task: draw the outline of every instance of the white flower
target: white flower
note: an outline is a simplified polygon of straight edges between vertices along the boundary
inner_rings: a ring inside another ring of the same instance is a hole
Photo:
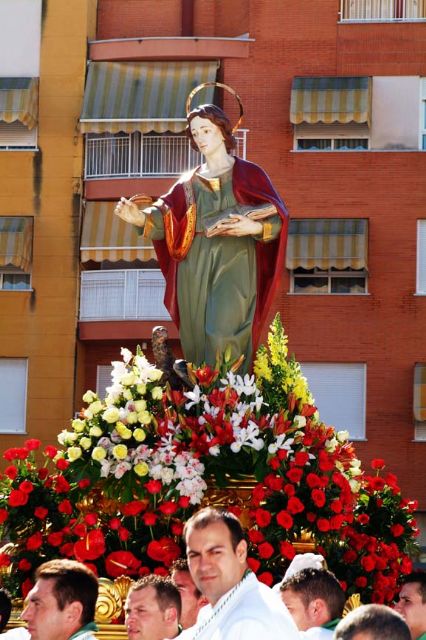
[[[93,460],[100,462],[106,458],[107,452],[103,447],[97,446],[93,449],[91,456]]]
[[[112,424],[118,421],[120,416],[119,408],[115,407],[110,407],[103,413],[102,417],[107,423]]]
[[[127,364],[129,364],[129,363],[133,357],[133,355],[131,351],[126,348],[122,347],[120,352],[124,362]]]
[[[327,452],[332,453],[335,451],[338,445],[338,441],[337,440],[334,436],[333,438],[325,441],[324,446]]]
[[[132,468],[130,463],[126,461],[120,461],[116,466],[114,473],[115,478],[119,479],[123,477],[124,474]]]
[[[86,425],[85,421],[84,421],[80,419],[74,419],[72,422],[72,427],[74,430],[75,431],[79,433],[83,432],[85,429],[85,425]]]
[[[96,400],[98,397],[96,393],[90,390],[88,390],[83,396],[82,398],[85,403],[89,404]]]
[[[108,459],[104,459],[100,461],[101,469],[100,476],[104,478],[107,478],[110,473],[111,468],[112,464],[111,461],[107,460]]]
[[[159,386],[155,386],[151,391],[151,395],[154,400],[161,400],[163,395],[163,391],[161,387]]]
[[[168,485],[171,483],[174,478],[174,473],[173,469],[166,467],[164,467],[161,472],[161,476],[160,477],[163,483],[163,484]]]
[[[102,430],[99,426],[91,426],[89,430],[89,435],[93,437],[98,437],[102,436],[103,431]]]
[[[79,442],[79,443],[82,448],[82,449],[87,450],[91,447],[92,443],[91,438],[87,437],[82,437]]]
[[[349,432],[346,430],[339,430],[336,435],[338,440],[340,443],[345,442],[349,439]]]
[[[79,446],[68,447],[67,453],[68,459],[72,462],[76,460],[82,456],[82,450]]]
[[[281,434],[276,437],[276,441],[268,446],[268,451],[271,455],[277,452],[277,450],[286,450],[292,453],[291,445],[293,444],[295,438],[286,438],[286,434]]]
[[[216,444],[216,445],[213,446],[209,448],[209,453],[211,456],[218,457],[216,456],[220,455],[220,446]]]
[[[294,425],[298,428],[302,428],[306,426],[306,417],[304,416],[296,415],[294,418]]]
[[[185,408],[188,410],[193,406],[200,403],[201,395],[201,391],[199,386],[195,385],[192,391],[185,392],[184,395],[186,397],[190,400],[190,402],[185,404]]]
[[[66,430],[63,430],[58,436],[58,442],[63,446],[68,446],[73,443],[77,440],[78,436],[75,432],[71,432]]]

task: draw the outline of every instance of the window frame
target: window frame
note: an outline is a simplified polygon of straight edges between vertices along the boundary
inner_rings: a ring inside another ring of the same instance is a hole
[[[426,77],[420,77],[420,111],[419,134],[419,151],[426,151]]]
[[[426,296],[426,219],[419,219],[417,220],[416,265],[416,295],[421,296]],[[420,288],[421,273],[422,273],[421,269],[422,263],[424,263],[423,288]],[[423,253],[422,259],[420,259],[422,251]]]
[[[334,271],[331,269],[322,271],[316,267],[314,269],[314,273],[299,274],[295,274],[294,270],[290,270],[290,284],[289,293],[293,295],[323,296],[327,295],[338,296],[336,295],[351,296],[358,295],[363,296],[368,294],[368,271],[365,269],[358,271]],[[331,284],[332,278],[356,278],[365,277],[365,291],[361,292],[351,293],[333,292],[331,289]],[[296,291],[294,279],[295,277],[304,278],[328,278],[328,288],[327,292],[306,292]]]
[[[23,422],[22,426],[10,428],[6,431],[3,426],[0,426],[0,435],[27,434],[27,415],[28,393],[28,384],[29,362],[28,357],[0,357],[0,372],[2,369],[2,364],[6,361],[19,361],[24,364],[23,369],[24,387],[22,396],[23,406],[21,405],[20,415],[16,417],[18,422],[21,417],[23,417]],[[17,404],[16,398],[16,394],[10,394],[14,404]],[[10,370],[7,374],[10,382],[11,376]],[[8,425],[10,419],[8,417]]]
[[[332,135],[324,137],[320,137],[312,135],[299,135],[294,134],[294,151],[306,153],[319,152],[323,153],[326,152],[341,152],[345,153],[350,152],[365,152],[370,150],[370,136],[360,136],[356,138],[352,136],[348,136]],[[316,140],[323,141],[330,140],[331,144],[331,149],[299,149],[298,144],[299,140]],[[343,141],[345,140],[367,140],[367,148],[355,149],[340,149],[335,147],[336,141]]]

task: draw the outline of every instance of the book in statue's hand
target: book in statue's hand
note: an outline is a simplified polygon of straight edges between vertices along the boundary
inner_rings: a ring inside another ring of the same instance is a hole
[[[235,215],[245,216],[258,221],[276,214],[277,211],[274,205],[270,203],[263,203],[259,205],[253,205],[237,203],[236,205],[225,209],[221,211],[215,216],[208,217],[204,230],[206,237],[211,237],[218,234],[220,230],[220,223],[229,220],[230,216]]]

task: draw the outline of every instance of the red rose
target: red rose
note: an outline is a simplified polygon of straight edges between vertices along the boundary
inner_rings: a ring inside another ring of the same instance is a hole
[[[131,534],[131,532],[127,529],[124,527],[120,527],[118,530],[118,536],[120,540],[124,542],[128,540],[130,538]]]
[[[2,508],[0,508],[0,525],[4,523],[7,519],[8,517],[8,512],[6,509]]]
[[[385,464],[384,460],[379,458],[378,458],[371,460],[371,465],[372,469],[379,470],[384,468]]]
[[[315,522],[317,518],[317,516],[315,513],[311,512],[307,512],[306,515],[307,521],[311,523]]]
[[[257,544],[264,541],[264,534],[258,530],[256,529],[250,529],[248,532],[248,536],[250,541],[254,544]]]
[[[91,483],[89,479],[87,478],[82,478],[78,483],[79,488],[84,489],[88,488],[89,487]]]
[[[257,509],[255,513],[255,517],[257,525],[262,528],[263,527],[265,527],[269,525],[271,521],[271,515],[267,510],[263,509]]]
[[[51,445],[47,445],[44,450],[44,454],[51,459],[53,459],[57,454],[58,450],[55,446]]]
[[[157,521],[158,517],[155,513],[151,512],[146,512],[142,517],[143,523],[147,526],[151,526],[155,525],[156,521]]]
[[[285,529],[290,529],[293,525],[293,518],[287,511],[283,510],[277,514],[276,519],[278,524]]]
[[[96,529],[89,532],[84,540],[80,540],[75,543],[73,547],[75,557],[78,561],[83,562],[87,560],[95,560],[105,553],[106,548],[104,535],[101,530]]]
[[[30,570],[32,566],[30,562],[25,558],[23,558],[19,561],[18,565],[18,569],[21,571],[26,572]]]
[[[34,450],[38,449],[41,445],[41,440],[37,439],[29,439],[25,441],[25,445],[27,449],[31,451]]]
[[[273,583],[273,577],[271,573],[269,572],[263,572],[257,575],[257,577],[258,581],[263,583],[265,584],[269,587],[271,587]]]
[[[160,480],[156,480],[152,479],[151,480],[145,483],[145,487],[148,492],[152,494],[156,494],[160,492],[162,488],[162,484]]]
[[[58,458],[58,459],[55,464],[57,469],[61,471],[63,471],[67,469],[69,465],[69,462],[64,458]]]
[[[175,560],[180,557],[181,551],[180,547],[170,538],[166,537],[163,537],[158,540],[154,540],[149,543],[147,547],[147,555],[154,560],[164,563],[166,566],[170,566],[173,562]]]
[[[320,508],[324,506],[326,501],[326,497],[324,491],[320,489],[313,489],[311,493],[311,496],[312,500],[316,507]]]
[[[55,487],[55,492],[59,494],[60,493],[67,493],[69,492],[71,487],[69,483],[62,475],[58,475],[56,478]]]
[[[279,458],[275,457],[273,457],[269,459],[267,463],[273,470],[278,470],[280,466],[280,462]]]
[[[67,499],[63,499],[59,504],[58,507],[58,511],[66,515],[71,515],[73,510],[71,502]]]
[[[338,514],[339,515],[332,516],[330,519],[330,529],[335,530],[340,530],[343,525],[345,521],[345,516]]]
[[[38,519],[44,520],[48,514],[48,509],[44,507],[39,506],[35,508],[34,513],[35,517],[40,518]]]
[[[283,489],[286,494],[288,497],[295,495],[296,491],[294,485],[289,483],[287,485],[286,483]]]
[[[173,515],[177,510],[177,504],[173,501],[165,501],[160,505],[159,510],[165,515],[170,516],[168,515]]]
[[[343,509],[343,505],[341,500],[339,499],[334,499],[330,504],[330,509],[335,513],[341,513]]]
[[[280,553],[281,555],[289,560],[292,560],[296,554],[295,549],[291,543],[287,541],[281,541],[280,544]]]
[[[307,484],[311,489],[314,488],[321,486],[321,481],[318,475],[314,473],[308,473],[306,477],[306,482]]]
[[[182,535],[184,526],[182,522],[178,521],[171,523],[171,531],[172,535],[176,536],[180,536]]]
[[[357,522],[358,520],[359,524],[364,525],[368,524],[370,517],[369,518],[368,514],[359,514],[357,517]]]
[[[257,572],[261,566],[261,565],[260,561],[254,558],[250,557],[248,557],[247,560],[247,564],[251,570],[255,573],[257,573]]]
[[[6,553],[0,552],[0,567],[6,567],[10,566],[11,562],[11,557]]]
[[[368,555],[369,556],[364,556],[361,560],[361,564],[363,568],[366,572],[370,572],[374,570],[375,566],[376,565],[375,560],[372,556]]]
[[[128,575],[128,576],[137,574],[142,562],[136,558],[130,551],[113,551],[105,558],[105,567],[107,574],[113,578],[116,578],[122,575]]]
[[[151,572],[149,568],[147,567],[142,566],[138,571],[138,575],[141,577],[143,577],[150,574]]]
[[[98,515],[95,513],[89,513],[84,516],[84,520],[86,524],[90,526],[94,526],[97,523],[98,519]]]
[[[292,468],[287,471],[286,475],[289,479],[292,482],[296,484],[299,483],[303,475],[303,470],[300,468]]]
[[[39,469],[37,473],[38,477],[40,480],[44,480],[48,477],[49,473],[49,471],[46,467],[42,467],[44,468]]]
[[[306,465],[306,464],[309,460],[309,455],[307,452],[303,451],[298,451],[300,452],[296,452],[294,459],[295,464],[298,466],[302,467]]]
[[[119,518],[115,517],[110,519],[108,524],[110,529],[114,530],[118,530],[119,529],[121,525],[121,521]]]
[[[366,587],[368,582],[366,577],[364,576],[360,576],[355,579],[355,585],[361,588],[362,588]]]
[[[390,527],[390,530],[393,536],[396,537],[400,537],[404,532],[404,527],[398,523],[396,523]]]
[[[63,534],[63,533],[59,531],[60,532],[53,532],[48,535],[47,540],[50,545],[55,547],[59,547],[62,544],[64,535]]]
[[[343,558],[344,562],[348,564],[350,564],[354,563],[357,559],[357,554],[353,549],[349,549],[344,553]]]
[[[69,557],[69,558],[73,557],[74,553],[74,546],[72,542],[70,542],[63,544],[59,549],[62,556]]]
[[[180,507],[184,509],[188,508],[188,507],[190,503],[190,497],[188,496],[180,496],[178,502],[179,507]]]
[[[328,520],[324,518],[319,518],[316,523],[318,529],[323,532],[326,532],[330,530],[330,524]]]
[[[8,465],[10,466],[7,466],[4,472],[7,477],[12,480],[14,480],[18,474],[18,472],[17,468],[13,465]]]
[[[296,497],[290,497],[288,501],[287,507],[287,511],[291,514],[296,514],[301,512],[304,511],[304,506],[300,499]]]
[[[19,486],[19,489],[25,493],[29,494],[30,493],[34,490],[34,486],[33,483],[27,480],[25,480],[21,482]]]
[[[83,523],[78,523],[74,526],[73,531],[73,533],[78,536],[82,538],[86,536],[87,532],[87,526]]]
[[[321,471],[329,471],[333,469],[335,465],[333,459],[323,450],[321,450],[318,457],[319,461],[319,467]]]
[[[273,555],[274,551],[274,547],[268,542],[262,542],[258,547],[258,553],[261,559],[268,559]]]
[[[161,566],[160,567],[156,567],[153,572],[155,576],[156,575],[163,576],[163,577],[167,577],[169,576],[169,572],[165,567]]]
[[[135,516],[137,515],[146,508],[146,503],[142,501],[138,500],[133,500],[121,506],[121,511],[124,516]]]
[[[22,598],[25,600],[28,594],[31,590],[35,584],[28,578],[22,583],[21,588]]]
[[[412,562],[410,558],[408,556],[404,555],[401,562],[400,569],[402,574],[407,575],[412,572],[413,568]]]
[[[28,501],[28,494],[18,489],[13,489],[10,493],[9,497],[8,498],[8,504],[12,507],[17,507],[25,505]]]
[[[282,477],[281,476],[277,476],[273,474],[269,474],[264,478],[264,482],[267,487],[274,491],[281,491],[284,481]]]
[[[42,534],[40,532],[36,532],[36,533],[29,537],[26,542],[26,548],[31,551],[33,551],[41,547],[43,540]]]

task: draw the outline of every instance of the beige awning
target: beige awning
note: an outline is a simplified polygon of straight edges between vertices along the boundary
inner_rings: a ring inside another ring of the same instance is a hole
[[[0,120],[10,124],[18,120],[30,130],[37,124],[38,114],[38,78],[18,77],[4,77],[0,79]]]
[[[368,243],[368,222],[364,219],[294,219],[290,221],[286,258],[286,268],[293,270],[300,267],[306,269],[318,268],[324,270],[335,268],[340,270],[348,268],[357,269],[367,269]]]
[[[426,421],[426,364],[417,363],[415,366],[414,379],[414,386],[413,409],[414,417],[416,421]]]
[[[371,77],[295,77],[293,81],[291,95],[290,121],[294,124],[306,123],[313,124],[320,122],[330,124],[335,122],[344,124],[352,122],[370,124],[371,116],[371,106],[372,86]]]
[[[93,261],[100,262],[107,260],[113,262],[122,260],[130,262],[136,260],[147,261],[157,257],[150,241],[143,238],[138,232],[135,226],[127,223],[116,216],[113,212],[116,203],[108,201],[92,201],[86,203],[83,221],[81,244],[81,262]]]
[[[182,132],[186,126],[186,115],[185,108],[187,96],[193,88],[202,83],[216,80],[218,61],[186,62],[175,62],[91,62],[89,66],[82,112],[80,120],[80,128],[83,133],[126,132],[140,131],[144,133],[152,131],[159,133],[170,131],[175,133]],[[214,87],[209,87],[195,95],[193,106],[201,103],[212,102]]]
[[[0,217],[0,267],[15,267],[20,269],[25,272],[29,272],[31,267],[32,257],[33,221],[33,217]]]

